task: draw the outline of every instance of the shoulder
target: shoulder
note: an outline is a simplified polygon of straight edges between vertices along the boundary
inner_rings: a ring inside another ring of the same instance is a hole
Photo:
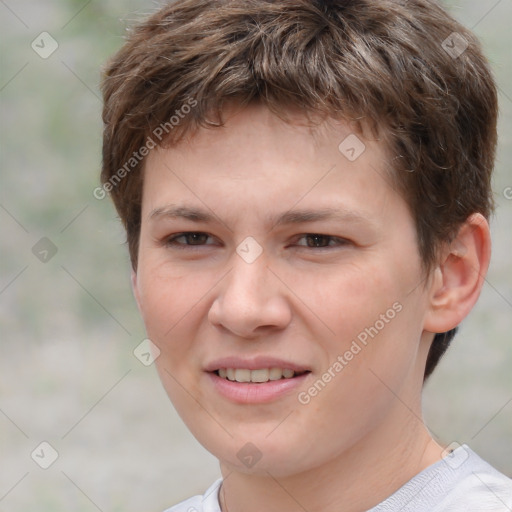
[[[469,512],[502,512],[512,510],[512,480],[501,473],[481,458],[465,445],[464,447],[465,453],[461,456],[459,461],[446,473],[452,482],[453,487],[435,510],[441,512],[456,512],[460,511]]]
[[[223,479],[218,479],[211,487],[207,489],[204,495],[198,495],[190,498],[164,511],[165,512],[221,512],[218,496],[219,490]]]
[[[395,512],[399,510],[403,512],[510,512],[512,508],[512,481],[483,460],[467,446],[459,447],[453,452],[442,460],[424,470],[382,503],[368,512]]]

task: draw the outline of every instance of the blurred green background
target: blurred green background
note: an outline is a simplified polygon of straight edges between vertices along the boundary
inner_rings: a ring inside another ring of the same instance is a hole
[[[98,184],[101,140],[101,103],[98,88],[100,67],[122,43],[126,26],[157,8],[163,2],[78,0],[1,0],[0,4],[1,62],[0,92],[1,110],[1,184],[0,207],[1,244],[0,303],[1,348],[0,379],[0,511],[158,511],[204,489],[219,475],[216,460],[192,438],[170,405],[152,366],[144,367],[132,354],[145,335],[128,285],[130,270],[123,232],[109,199],[97,201],[91,193]],[[492,264],[480,301],[425,390],[425,415],[428,426],[443,443],[466,443],[499,469],[512,476],[512,348],[510,331],[512,326],[512,202],[503,191],[512,186],[512,100],[511,37],[512,1],[459,0],[447,3],[456,17],[477,33],[491,62],[501,91],[500,143],[494,185],[498,210],[493,223],[494,251]],[[58,460],[45,471],[35,464],[30,455],[45,440],[59,452]],[[52,242],[39,242],[49,251],[47,263],[39,260],[31,249],[44,236]],[[30,45],[34,40],[41,53],[51,50],[52,40],[40,33],[47,31],[59,46],[49,58],[41,58]]]

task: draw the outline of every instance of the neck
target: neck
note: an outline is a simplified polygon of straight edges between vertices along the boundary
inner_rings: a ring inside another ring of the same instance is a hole
[[[323,465],[300,473],[277,479],[268,471],[255,475],[240,472],[221,463],[221,469],[224,479],[220,494],[222,512],[259,512],[263,510],[270,512],[296,512],[301,509],[310,512],[355,512],[369,509],[383,501],[421,471],[441,459],[442,448],[433,440],[421,420],[414,412],[407,410],[402,406],[400,428],[396,429],[397,421],[391,421],[379,427],[378,432],[372,432],[356,444]]]

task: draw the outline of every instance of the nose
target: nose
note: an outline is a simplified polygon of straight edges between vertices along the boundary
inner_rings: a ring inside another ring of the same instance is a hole
[[[234,254],[234,266],[224,279],[219,284],[217,295],[210,308],[208,318],[211,323],[218,327],[223,327],[238,337],[252,339],[259,337],[267,333],[285,328],[291,322],[291,308],[286,296],[286,286],[274,274],[267,265],[267,261],[262,256],[252,263],[248,263]]]

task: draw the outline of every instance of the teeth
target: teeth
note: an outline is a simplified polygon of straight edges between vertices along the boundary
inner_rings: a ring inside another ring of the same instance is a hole
[[[269,381],[269,370],[267,369],[262,369],[258,370],[255,370],[251,371],[251,381],[254,382],[258,382],[260,383]]]
[[[252,382],[255,383],[262,383],[279,380],[283,378],[287,379],[295,377],[295,372],[290,369],[275,368],[251,370],[245,369],[222,368],[218,370],[218,374],[221,378],[225,378],[229,380],[244,383]]]
[[[283,372],[283,377],[286,378],[292,378],[294,375],[294,371],[289,369],[284,369]]]
[[[246,382],[250,382],[251,380],[251,370],[245,369],[236,369],[235,372],[235,379],[236,381],[241,383]]]
[[[279,368],[271,368],[269,372],[269,379],[273,381],[276,380],[278,380],[282,378],[282,370]]]

